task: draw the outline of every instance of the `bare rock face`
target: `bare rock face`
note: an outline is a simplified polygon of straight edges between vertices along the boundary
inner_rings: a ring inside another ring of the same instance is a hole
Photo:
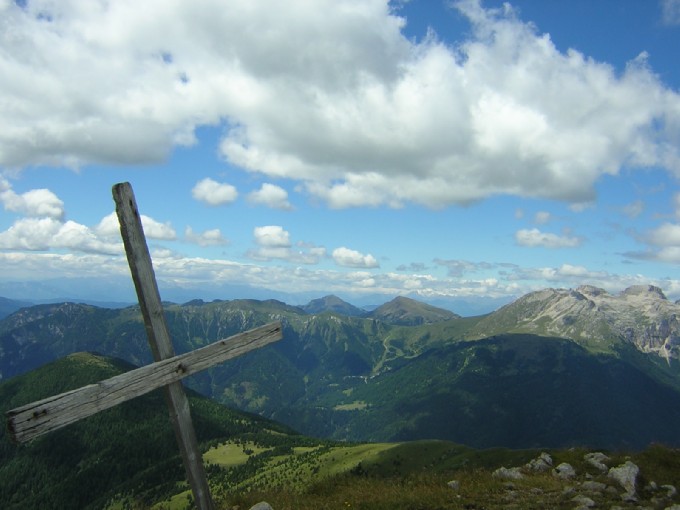
[[[624,490],[624,496],[632,500],[636,494],[636,488],[637,478],[639,474],[639,467],[631,461],[627,461],[618,467],[614,467],[609,470],[608,476],[617,482]]]
[[[621,294],[625,296],[638,296],[642,295],[655,294],[659,298],[665,300],[667,299],[665,295],[662,290],[658,287],[651,285],[636,285],[628,288],[624,290]]]
[[[561,479],[571,479],[576,476],[576,472],[574,468],[570,464],[566,463],[560,463],[553,471],[553,475]]]
[[[577,342],[594,343],[602,346],[621,341],[630,343],[643,352],[656,354],[666,359],[675,358],[680,360],[680,306],[668,300],[659,287],[639,285],[628,288],[616,296],[598,287],[585,285],[572,289],[546,289],[528,294],[492,314],[478,325],[478,336],[494,334],[502,330],[568,338]]]
[[[608,456],[600,452],[593,452],[585,455],[584,460],[590,465],[602,472],[607,472],[608,468],[605,463],[610,460]]]
[[[553,466],[553,461],[551,456],[547,452],[542,452],[537,458],[530,461],[525,467],[527,470],[537,472],[543,472],[550,471]]]
[[[493,477],[503,479],[516,480],[524,478],[520,468],[518,467],[508,468],[502,467],[495,470],[492,474]]]

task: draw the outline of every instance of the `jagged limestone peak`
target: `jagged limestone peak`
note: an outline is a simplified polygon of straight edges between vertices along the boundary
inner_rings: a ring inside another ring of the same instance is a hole
[[[667,299],[662,289],[656,286],[652,285],[635,285],[625,289],[621,294],[623,296],[632,296],[647,295],[656,296],[664,300],[668,300]]]
[[[576,288],[576,291],[584,295],[588,296],[592,296],[596,297],[597,296],[608,295],[608,293],[605,289],[590,285],[583,285]]]
[[[680,358],[680,311],[677,304],[670,302],[659,287],[651,285],[636,285],[616,294],[611,294],[604,289],[591,285],[583,285],[574,289],[550,288],[530,293],[503,307],[475,326],[474,334],[479,338],[507,331],[569,338],[598,350],[606,350],[618,342],[631,343],[641,352],[655,353],[664,358]]]

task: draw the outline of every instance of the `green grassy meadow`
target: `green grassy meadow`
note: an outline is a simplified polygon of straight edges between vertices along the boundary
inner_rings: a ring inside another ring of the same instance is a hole
[[[584,456],[589,450],[578,448],[549,451],[555,464],[569,462],[577,470],[577,477],[569,480],[559,479],[550,472],[528,474],[521,480],[505,480],[493,476],[493,471],[500,466],[522,466],[539,454],[540,450],[521,450],[499,449],[478,450],[444,441],[419,441],[403,443],[318,445],[292,448],[285,453],[251,443],[226,442],[214,446],[205,453],[204,459],[211,475],[211,490],[219,510],[246,510],[258,502],[267,501],[276,510],[311,510],[328,509],[393,510],[572,509],[577,506],[574,498],[590,497],[598,507],[631,506],[621,500],[622,489],[604,473],[598,471],[584,461]],[[635,453],[609,452],[609,466],[617,466],[630,459],[640,467],[637,496],[642,507],[662,510],[680,502],[680,496],[667,497],[665,486],[680,487],[680,451],[653,445],[644,451]],[[185,486],[178,494],[153,506],[153,510],[183,510],[192,508],[190,492]],[[217,470],[236,473],[251,464],[259,467],[237,484],[215,475]],[[586,482],[605,484],[608,490],[594,494],[588,491]],[[110,510],[136,507],[117,503]],[[452,479],[458,483],[455,489],[450,486]]]

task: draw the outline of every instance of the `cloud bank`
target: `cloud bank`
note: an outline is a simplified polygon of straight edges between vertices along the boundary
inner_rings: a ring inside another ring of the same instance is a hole
[[[297,0],[276,4],[262,0],[204,1],[190,4],[176,0],[146,0],[143,10],[135,0],[95,3],[5,0],[0,2],[0,97],[0,166],[8,169],[36,165],[82,166],[89,163],[134,164],[163,161],[175,146],[194,144],[197,126],[223,125],[220,153],[231,164],[269,179],[284,178],[299,182],[301,190],[335,208],[415,203],[433,207],[468,203],[501,194],[554,199],[581,204],[594,200],[593,186],[602,175],[616,175],[624,168],[662,167],[680,177],[680,96],[661,82],[647,66],[644,52],[621,72],[574,51],[560,52],[546,35],[518,19],[510,6],[499,10],[484,9],[477,0],[461,0],[453,4],[470,22],[472,35],[455,46],[443,44],[434,33],[417,44],[401,33],[406,21],[386,0]],[[213,206],[231,202],[237,195],[228,185],[201,181],[194,189],[195,198]],[[249,199],[286,210],[290,204],[278,189],[264,187]],[[663,2],[667,23],[677,22],[677,1]]]

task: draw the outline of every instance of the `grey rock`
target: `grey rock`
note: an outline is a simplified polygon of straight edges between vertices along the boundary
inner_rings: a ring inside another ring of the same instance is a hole
[[[608,456],[600,452],[592,452],[594,453],[589,453],[584,456],[584,460],[590,465],[603,472],[605,472],[609,469],[605,463],[611,459]]]
[[[566,463],[561,463],[553,470],[553,474],[557,477],[563,479],[570,479],[575,477],[576,475],[575,469],[570,464]]]
[[[608,477],[616,481],[624,490],[627,495],[634,496],[636,493],[636,487],[637,477],[639,473],[639,467],[630,461],[626,461],[625,463],[617,467],[612,468],[609,470]]]
[[[269,503],[263,501],[256,504],[249,509],[251,510],[273,510],[273,509]]]
[[[578,495],[571,499],[571,501],[576,503],[581,507],[586,508],[590,508],[595,506],[595,503],[592,499],[582,495]]]
[[[553,462],[552,457],[547,453],[543,451],[537,458],[532,460],[525,466],[528,470],[538,472],[545,472],[549,471],[553,467]]]
[[[447,486],[452,489],[458,491],[460,488],[460,482],[457,480],[452,480],[448,482],[447,481]]]
[[[524,476],[521,472],[520,468],[515,467],[513,468],[508,468],[502,467],[495,470],[491,475],[496,478],[507,479],[512,479],[516,480],[524,478]]]
[[[600,482],[594,481],[584,481],[581,486],[584,490],[594,492],[601,492],[605,491],[606,487],[607,487],[606,484]]]

